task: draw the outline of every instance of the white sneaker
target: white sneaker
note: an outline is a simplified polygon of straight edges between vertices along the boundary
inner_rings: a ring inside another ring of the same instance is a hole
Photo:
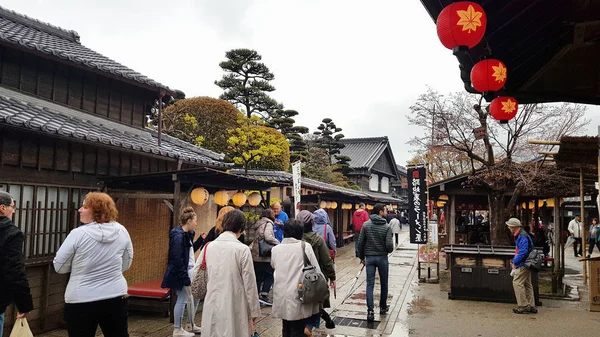
[[[182,337],[182,336],[189,337],[195,337],[195,334],[190,332],[188,332],[184,330],[181,328],[175,328],[173,332],[173,336],[177,336]]]
[[[186,328],[185,330],[192,333],[196,334],[200,334],[201,332],[201,327],[197,326],[198,325],[193,324],[193,326],[188,323],[187,325],[186,323]]]

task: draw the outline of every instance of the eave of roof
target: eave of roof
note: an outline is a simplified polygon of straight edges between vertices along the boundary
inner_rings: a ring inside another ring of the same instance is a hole
[[[172,93],[171,89],[111,59],[82,45],[78,33],[74,31],[61,28],[26,16],[0,6],[0,41],[17,48],[23,48],[49,56],[58,60],[104,73],[110,76],[114,76],[143,86],[165,91],[167,93]]]
[[[213,152],[187,143],[175,138],[163,134],[161,146],[158,146],[157,133],[151,130],[141,129],[115,122],[77,110],[20,93],[0,86],[0,126],[22,129],[71,140],[94,143],[104,146],[112,147],[175,159],[180,159],[184,161],[222,169],[230,168],[232,164],[223,162],[224,155]]]

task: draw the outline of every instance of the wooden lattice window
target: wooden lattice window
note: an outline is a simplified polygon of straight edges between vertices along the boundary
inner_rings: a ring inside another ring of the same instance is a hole
[[[16,202],[16,211],[13,217],[13,222],[25,235],[24,254],[26,259],[37,259],[52,258],[70,231],[79,225],[79,215],[77,211],[87,193],[91,191],[90,189],[55,186],[8,184],[0,184],[0,190],[10,193]]]

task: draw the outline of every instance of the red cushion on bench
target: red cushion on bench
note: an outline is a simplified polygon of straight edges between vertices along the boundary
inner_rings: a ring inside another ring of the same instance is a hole
[[[141,297],[162,299],[168,295],[170,289],[161,288],[162,278],[158,279],[141,283],[134,284],[128,286],[128,293],[130,296]]]

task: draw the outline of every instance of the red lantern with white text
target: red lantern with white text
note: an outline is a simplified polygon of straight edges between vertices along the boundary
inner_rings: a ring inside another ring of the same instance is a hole
[[[518,109],[518,103],[514,97],[501,96],[496,98],[491,102],[490,107],[490,115],[501,123],[506,123],[515,117],[517,113]]]
[[[486,28],[487,20],[486,15],[482,7],[477,3],[466,1],[459,1],[451,4],[444,8],[437,18],[437,30],[438,36],[441,42],[446,48],[451,49],[462,46],[472,48],[480,42],[484,35]]]
[[[472,87],[480,93],[500,90],[506,82],[507,76],[507,69],[503,62],[495,59],[487,59],[479,62],[472,68],[470,76]]]

